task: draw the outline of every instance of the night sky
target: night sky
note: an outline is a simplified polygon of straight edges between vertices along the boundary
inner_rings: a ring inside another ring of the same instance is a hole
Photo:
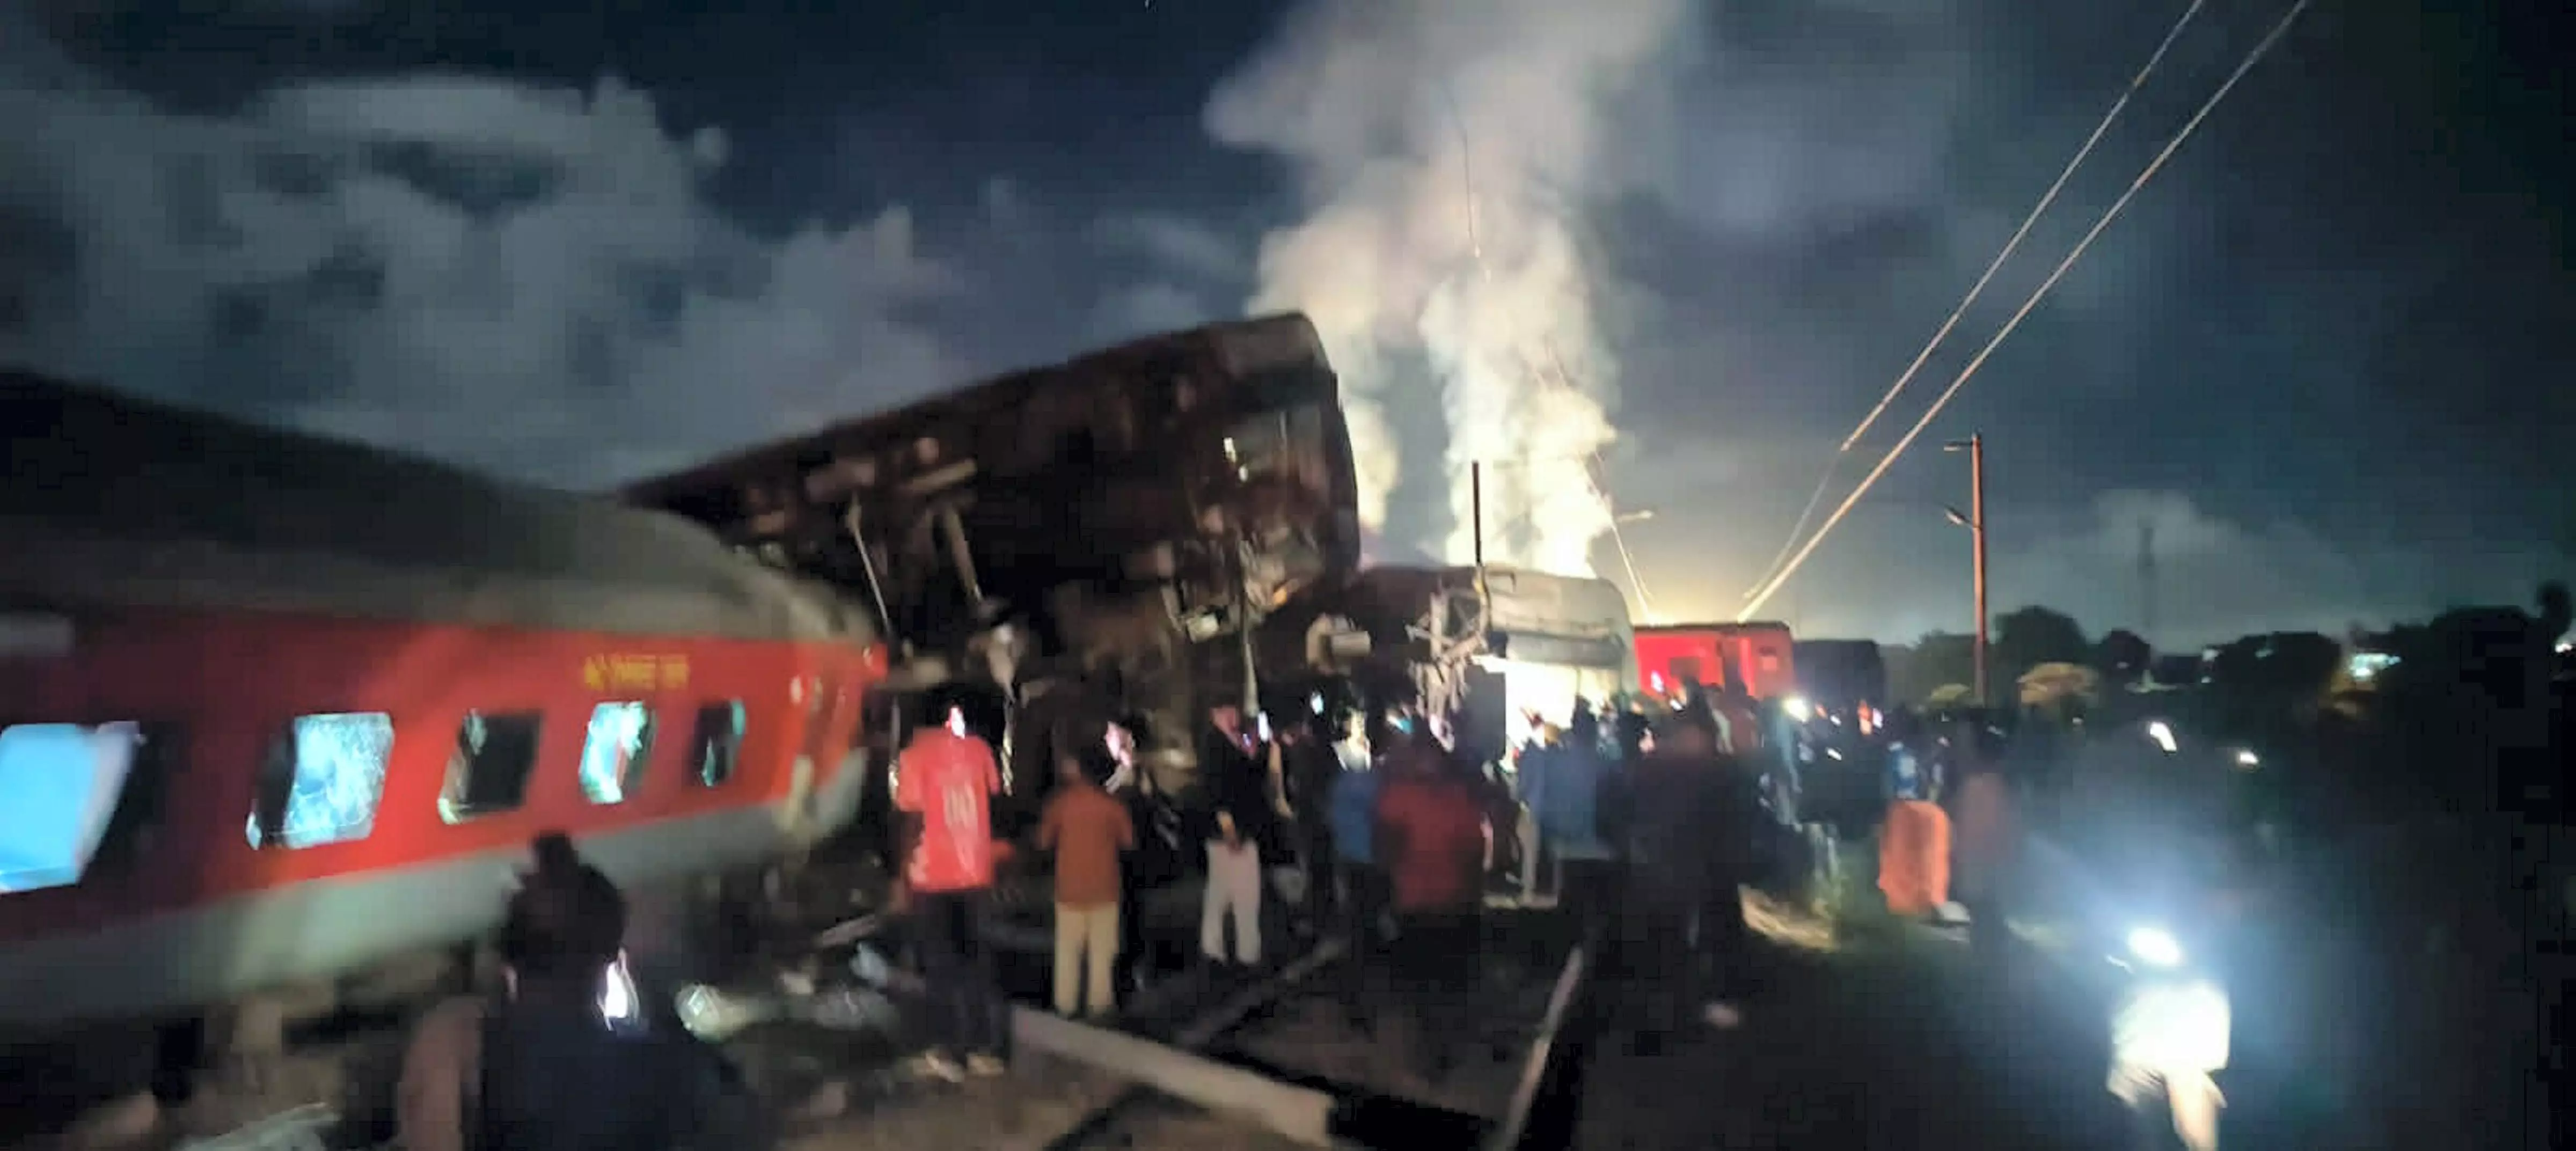
[[[2009,0],[1021,0],[601,2],[578,14],[458,0],[0,0],[0,360],[420,451],[543,482],[594,487],[1130,335],[1291,304],[1317,316],[1356,403],[1390,557],[1453,547],[1452,466],[1501,459],[1489,531],[1507,556],[1575,556],[1608,514],[1583,493],[1581,457],[1598,449],[1637,560],[1663,617],[1727,616],[1782,542],[1835,445],[1919,349],[2187,4]],[[1899,639],[1967,624],[1968,540],[1939,510],[1966,500],[1966,467],[1937,443],[1979,429],[1989,438],[1996,608],[2043,601],[2099,629],[2140,623],[2139,528],[2155,527],[2160,641],[2414,617],[2453,603],[2525,602],[2537,579],[2576,572],[2576,513],[2563,456],[2576,432],[2564,16],[2536,0],[2430,6],[2319,0],[1771,605],[1805,632]],[[1843,475],[1872,463],[2288,6],[2287,0],[2211,0],[2054,209]]]

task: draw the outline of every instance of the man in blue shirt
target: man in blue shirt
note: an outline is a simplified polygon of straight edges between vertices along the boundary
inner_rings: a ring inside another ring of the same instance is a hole
[[[1327,790],[1326,810],[1342,893],[1349,952],[1345,967],[1352,981],[1344,1003],[1353,1027],[1367,1033],[1371,1025],[1366,1010],[1374,954],[1383,941],[1391,896],[1387,876],[1377,864],[1374,849],[1376,810],[1382,776],[1373,767],[1371,750],[1358,722],[1345,720],[1334,747],[1342,769]],[[1400,738],[1398,723],[1391,719],[1386,727],[1391,737]]]
[[[1603,746],[1598,719],[1588,706],[1579,701],[1562,741],[1525,761],[1523,790],[1543,840],[1560,864],[1559,903],[1574,910],[1588,926],[1601,921],[1616,890],[1615,853],[1599,825],[1598,800],[1604,777],[1612,770]]]
[[[1353,753],[1340,750],[1343,769],[1328,788],[1327,809],[1332,845],[1338,858],[1340,877],[1352,914],[1356,948],[1366,945],[1385,909],[1384,877],[1377,867],[1373,849],[1375,809],[1381,780],[1372,769],[1368,752],[1363,748]]]

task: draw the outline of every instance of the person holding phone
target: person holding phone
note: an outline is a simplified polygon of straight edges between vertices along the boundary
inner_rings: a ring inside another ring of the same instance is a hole
[[[628,909],[614,884],[579,857],[568,836],[549,831],[535,843],[536,865],[506,907],[496,947],[504,963],[502,987],[491,994],[455,997],[430,1010],[415,1026],[403,1056],[394,1102],[398,1144],[414,1151],[505,1151],[516,1148],[603,1151],[640,1147],[700,1147],[753,1150],[776,1145],[774,1120],[723,1053],[678,1027],[654,1027],[635,1013],[621,958]]]
[[[1210,723],[1196,745],[1204,806],[1203,833],[1208,869],[1202,905],[1201,948],[1204,957],[1221,968],[1247,969],[1259,966],[1262,959],[1261,921],[1264,853],[1273,821],[1267,768],[1259,757],[1262,749],[1244,729],[1241,705],[1225,702],[1209,708]]]

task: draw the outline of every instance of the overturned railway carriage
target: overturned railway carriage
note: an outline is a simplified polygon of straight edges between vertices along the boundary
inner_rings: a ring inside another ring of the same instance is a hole
[[[95,1018],[168,1015],[351,973],[466,939],[491,926],[533,833],[568,829],[607,872],[640,893],[757,864],[847,819],[858,771],[843,769],[865,691],[884,666],[863,613],[733,552],[692,523],[599,500],[510,486],[421,461],[13,375],[0,378],[11,478],[0,496],[0,847],[0,1034]]]
[[[1353,462],[1334,375],[1310,323],[1293,314],[1222,324],[1137,341],[844,424],[632,487],[630,500],[691,518],[785,569],[826,580],[880,609],[905,687],[981,684],[1009,702],[1018,777],[1044,780],[1045,736],[1110,715],[1143,716],[1148,762],[1186,764],[1195,708],[1219,698],[1241,699],[1248,687],[1246,630],[1302,588],[1355,571],[1360,547]]]
[[[1297,667],[1316,690],[1346,686],[1369,710],[1404,701],[1457,719],[1456,738],[1481,761],[1503,759],[1531,735],[1526,720],[1533,713],[1550,722],[1565,723],[1578,699],[1600,704],[1626,691],[1637,675],[1632,627],[1623,594],[1609,581],[1500,567],[1379,567],[1312,590],[1284,608],[1264,626],[1262,640],[1268,667]],[[1280,687],[1303,686],[1282,676]]]

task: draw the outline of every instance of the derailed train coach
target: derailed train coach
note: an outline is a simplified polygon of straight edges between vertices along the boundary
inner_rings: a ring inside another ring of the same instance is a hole
[[[1175,784],[1187,779],[1195,717],[1209,702],[1245,699],[1254,677],[1248,630],[1303,590],[1355,571],[1360,553],[1353,460],[1334,375],[1315,330],[1302,315],[1279,315],[1154,336],[817,431],[633,486],[630,501],[690,518],[780,568],[828,582],[877,610],[895,652],[894,687],[871,729],[880,759],[893,753],[930,698],[970,702],[969,720],[1003,745],[1020,799],[1045,789],[1052,746],[1065,739],[1093,739],[1113,717],[1140,728],[1140,761]]]
[[[1597,706],[1626,693],[1637,675],[1632,624],[1623,593],[1606,580],[1499,567],[1392,567],[1376,567],[1316,589],[1276,615],[1264,629],[1265,665],[1274,669],[1272,694],[1362,706],[1371,716],[1400,703],[1452,721],[1455,744],[1479,763],[1506,761],[1531,736],[1530,717],[1562,724],[1581,700]]]
[[[0,376],[10,482],[0,486],[0,958],[0,1037],[95,1020],[173,1017],[292,988],[297,1000],[408,957],[440,957],[491,927],[534,833],[561,828],[643,904],[711,876],[748,874],[831,831],[854,811],[857,779],[845,770],[864,695],[886,666],[871,622],[838,595],[742,557],[693,523],[600,499],[501,483],[422,459],[269,429],[25,375]]]

